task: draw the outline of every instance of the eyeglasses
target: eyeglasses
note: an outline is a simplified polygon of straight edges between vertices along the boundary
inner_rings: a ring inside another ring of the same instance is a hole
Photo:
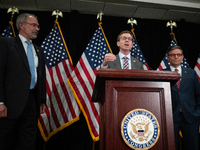
[[[125,36],[119,38],[122,39],[124,42],[127,38],[128,41],[132,41],[134,39],[130,37],[123,37]]]
[[[40,29],[40,26],[34,23],[23,22],[30,25],[34,27],[34,28],[38,27],[36,28]]]
[[[180,57],[184,54],[169,54],[168,56],[176,58],[174,57],[178,56],[176,57]]]

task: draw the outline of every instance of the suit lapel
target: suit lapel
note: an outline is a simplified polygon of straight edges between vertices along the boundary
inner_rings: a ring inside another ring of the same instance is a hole
[[[30,72],[30,70],[27,57],[23,46],[21,41],[19,37],[18,36],[14,39],[16,39],[15,43],[15,47],[19,54],[22,60],[22,61],[26,67],[29,72]]]
[[[188,74],[187,73],[187,69],[182,67],[182,76],[180,86],[180,88],[183,86],[186,81],[185,79],[186,79]]]
[[[177,91],[179,90],[177,84],[175,83],[172,88]],[[169,68],[171,67],[169,66],[165,69],[168,71],[173,71]],[[181,87],[181,86],[180,85],[180,87]]]
[[[36,54],[38,58],[38,67],[36,68],[37,72],[37,74],[39,74],[40,68],[40,66],[41,62],[40,64],[41,58],[40,52],[36,45],[32,44],[34,45],[35,52],[36,50]]]
[[[116,55],[116,59],[115,62],[116,60],[115,66],[116,64],[116,69],[121,69],[122,67],[120,61],[119,54]]]
[[[36,45],[33,44],[36,54],[38,58],[38,63],[39,65],[40,55],[39,50]]]
[[[130,58],[131,62],[131,69],[137,69],[136,64],[136,60],[132,57],[130,57],[131,59]]]

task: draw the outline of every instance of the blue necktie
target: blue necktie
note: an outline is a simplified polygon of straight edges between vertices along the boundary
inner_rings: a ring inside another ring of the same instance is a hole
[[[30,41],[26,41],[27,45],[28,43],[27,50],[27,56],[29,64],[31,75],[31,80],[30,89],[33,89],[35,85],[35,70],[34,57],[32,49],[32,46]]]

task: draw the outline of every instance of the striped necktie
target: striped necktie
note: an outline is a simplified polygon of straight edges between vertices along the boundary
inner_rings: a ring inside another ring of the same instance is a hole
[[[31,80],[30,89],[33,89],[35,85],[35,69],[34,58],[31,42],[30,41],[26,41],[27,45],[28,43],[27,50],[27,56],[29,64],[29,66],[31,74]]]
[[[124,56],[123,58],[124,60],[123,65],[123,69],[129,69],[129,58]]]

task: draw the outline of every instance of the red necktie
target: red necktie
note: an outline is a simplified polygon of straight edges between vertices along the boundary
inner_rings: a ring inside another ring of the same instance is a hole
[[[180,87],[181,79],[179,79],[176,84],[177,84],[178,90]],[[182,109],[180,105],[179,111],[182,112]],[[175,72],[178,72],[178,69],[176,67]]]
[[[176,84],[177,84],[178,90],[180,87],[181,79],[179,79]],[[178,72],[178,69],[176,67],[175,72]]]

